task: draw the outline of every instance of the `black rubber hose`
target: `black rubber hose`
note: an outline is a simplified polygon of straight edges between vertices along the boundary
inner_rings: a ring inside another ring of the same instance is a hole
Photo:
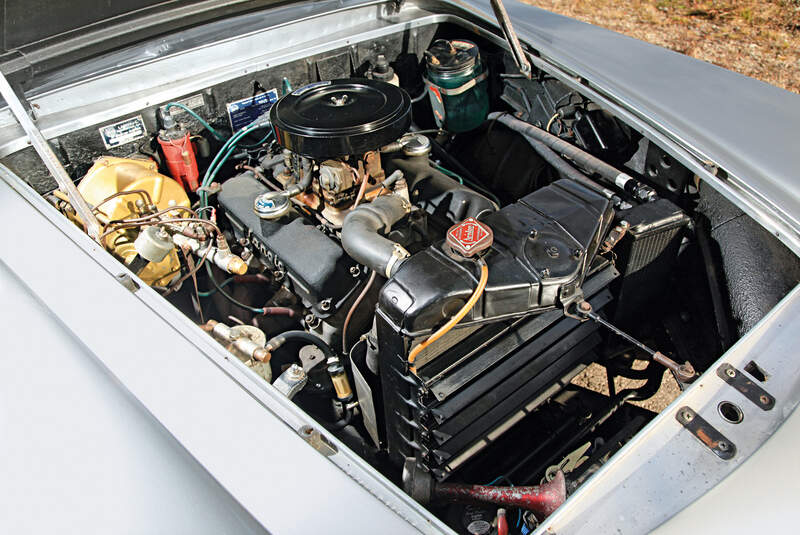
[[[562,154],[582,167],[598,174],[607,185],[614,185],[629,193],[641,201],[651,201],[656,199],[655,191],[647,185],[642,184],[626,173],[620,171],[616,168],[570,143],[558,137],[504,112],[494,112],[488,115],[488,120],[497,121],[528,138],[535,140],[546,145],[558,154]]]
[[[276,350],[288,341],[299,341],[306,342],[315,346],[320,349],[327,360],[331,358],[337,358],[329,345],[316,335],[305,331],[295,330],[285,332],[275,336],[268,341],[266,345],[266,349],[271,352]]]
[[[395,242],[384,237],[380,233],[389,231],[393,225],[407,214],[410,208],[407,202],[398,196],[389,195],[380,197],[369,203],[360,205],[346,216],[342,226],[342,246],[349,256],[374,271],[388,278],[392,276],[409,255],[404,248]]]
[[[353,415],[353,409],[345,409],[342,419],[332,423],[323,422],[323,426],[327,429],[333,431],[342,429],[346,427],[351,423]]]
[[[523,136],[540,156],[549,164],[565,177],[579,183],[592,190],[608,198],[614,197],[614,193],[591,180],[582,173],[573,167],[556,153],[548,146],[539,140],[529,136]]]

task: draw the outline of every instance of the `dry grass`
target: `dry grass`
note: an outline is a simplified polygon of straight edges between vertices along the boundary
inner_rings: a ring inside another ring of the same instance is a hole
[[[800,0],[745,0],[741,1],[715,0],[523,0],[545,9],[600,26],[689,55],[792,91],[800,93]]]

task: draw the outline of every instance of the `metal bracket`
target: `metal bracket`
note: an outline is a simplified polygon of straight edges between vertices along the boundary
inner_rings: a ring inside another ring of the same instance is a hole
[[[306,425],[301,427],[298,431],[299,435],[315,449],[327,457],[338,453],[338,448],[317,430],[310,426]]]
[[[680,423],[702,443],[720,458],[724,460],[730,460],[736,455],[736,446],[703,418],[688,406],[684,406],[677,411],[676,416],[676,420]]]
[[[775,398],[753,381],[748,378],[744,373],[727,363],[723,363],[717,369],[717,375],[727,383],[741,393],[761,409],[765,411],[771,410],[775,404]]]

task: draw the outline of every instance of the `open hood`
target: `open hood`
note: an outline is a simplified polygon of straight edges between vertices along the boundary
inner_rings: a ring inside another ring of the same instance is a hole
[[[77,0],[66,3],[55,3],[44,0],[4,0],[0,12],[0,69],[8,78],[27,84],[35,75],[145,40],[199,24],[285,2],[278,0],[176,0],[170,1],[148,0],[125,0],[110,2],[94,0]]]

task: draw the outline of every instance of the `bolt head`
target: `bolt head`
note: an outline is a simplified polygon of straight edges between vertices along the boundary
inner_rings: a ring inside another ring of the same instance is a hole
[[[726,372],[726,375],[732,378],[736,376],[736,372],[734,369],[730,368],[727,368],[725,374]]]

